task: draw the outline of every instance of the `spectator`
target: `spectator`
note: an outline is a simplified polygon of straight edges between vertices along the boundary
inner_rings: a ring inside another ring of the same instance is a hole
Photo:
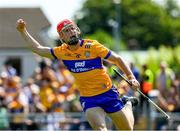
[[[10,124],[10,129],[15,130],[20,130],[24,129],[25,125],[24,121],[25,121],[26,116],[25,109],[26,108],[21,102],[19,98],[20,92],[17,92],[12,101],[7,105],[8,109],[9,112],[14,114],[13,115],[12,117],[11,115]]]
[[[175,75],[172,69],[168,68],[167,63],[165,61],[161,61],[160,65],[160,69],[157,71],[156,76],[156,86],[159,92],[159,94],[157,98],[157,102],[160,107],[165,111],[169,111],[167,112],[173,111],[175,107],[174,108],[175,101],[174,96],[176,96],[175,93],[174,87],[172,85],[175,78]],[[155,129],[161,129],[167,122],[167,121],[161,118],[156,118],[156,122]]]
[[[154,75],[152,71],[150,70],[146,64],[143,64],[142,67],[142,71],[140,81],[141,84],[140,89],[142,92],[143,93],[147,96],[148,96],[149,90],[150,92],[153,88],[154,80]],[[148,114],[150,110],[149,103],[141,94],[140,96],[140,107],[142,107],[141,114],[143,113],[143,109],[145,111],[143,108],[143,105],[145,105],[145,107]]]
[[[17,75],[17,71],[16,70],[12,65],[7,62],[4,64],[4,70],[3,68],[2,73],[6,73],[7,75],[7,76],[11,77],[12,76],[16,76]]]
[[[173,71],[171,71],[173,70],[167,67],[167,63],[164,61],[163,60],[160,64],[160,68],[157,72],[156,77],[156,86],[159,91],[160,91],[160,93],[163,97],[167,97],[167,93],[168,93],[171,86],[173,79],[174,81],[175,75]]]
[[[0,79],[0,129],[3,130],[1,129],[5,130],[8,129],[9,125],[8,117],[8,113],[7,108],[5,102],[5,94],[6,96],[5,90],[2,86],[2,79]]]
[[[130,62],[130,68],[136,79],[139,81],[140,77],[140,74],[138,69],[133,62]]]
[[[47,80],[43,80],[40,86],[40,91],[39,96],[40,94],[40,100],[42,103],[46,108],[46,112],[49,112],[51,108],[52,104],[51,102],[52,98],[51,100],[51,96],[53,92],[53,91],[50,85],[50,82]]]
[[[39,94],[39,89],[40,87],[33,82],[35,81],[31,78],[29,78],[27,82],[26,86],[24,86],[23,90],[22,90],[28,99],[29,107],[30,112],[32,112],[34,110],[33,99],[34,95],[32,94]]]

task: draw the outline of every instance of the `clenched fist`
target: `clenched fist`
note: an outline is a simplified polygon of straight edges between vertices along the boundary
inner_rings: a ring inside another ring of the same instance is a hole
[[[17,30],[20,32],[24,32],[26,29],[26,22],[22,19],[18,19],[16,25]]]
[[[131,83],[131,87],[133,90],[137,90],[140,86],[139,82],[135,79],[132,79],[128,81]]]

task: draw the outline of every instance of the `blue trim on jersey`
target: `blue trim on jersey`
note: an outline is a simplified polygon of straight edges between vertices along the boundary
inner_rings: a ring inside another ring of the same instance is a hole
[[[80,40],[80,44],[81,48],[84,42],[84,40]]]
[[[99,57],[97,57],[97,58],[85,60],[63,60],[64,65],[68,68],[70,72],[77,73],[85,72],[96,69],[100,69],[104,68],[102,66],[101,58]]]
[[[108,53],[104,58],[104,59],[108,59],[112,52],[110,50]]]
[[[50,51],[52,55],[55,59],[58,59],[55,55],[52,47],[50,50]]]

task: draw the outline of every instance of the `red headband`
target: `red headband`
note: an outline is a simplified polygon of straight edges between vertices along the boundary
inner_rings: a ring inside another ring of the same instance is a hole
[[[73,21],[66,19],[58,23],[57,27],[57,31],[60,32],[61,32],[64,27],[70,24],[73,24]]]

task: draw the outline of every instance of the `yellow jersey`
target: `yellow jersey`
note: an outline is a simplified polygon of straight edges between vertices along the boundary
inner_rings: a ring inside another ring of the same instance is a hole
[[[75,79],[76,84],[80,93],[80,96],[86,96],[84,97],[94,96],[103,93],[107,91],[112,87],[112,83],[110,78],[108,74],[106,72],[104,68],[102,63],[102,59],[106,59],[111,55],[111,51],[107,48],[95,40],[83,39],[85,40],[80,40],[80,46],[77,50],[73,51],[69,50],[68,45],[66,44],[62,44],[61,46],[55,47],[51,49],[51,54],[57,59],[61,59],[66,67],[71,72]]]

